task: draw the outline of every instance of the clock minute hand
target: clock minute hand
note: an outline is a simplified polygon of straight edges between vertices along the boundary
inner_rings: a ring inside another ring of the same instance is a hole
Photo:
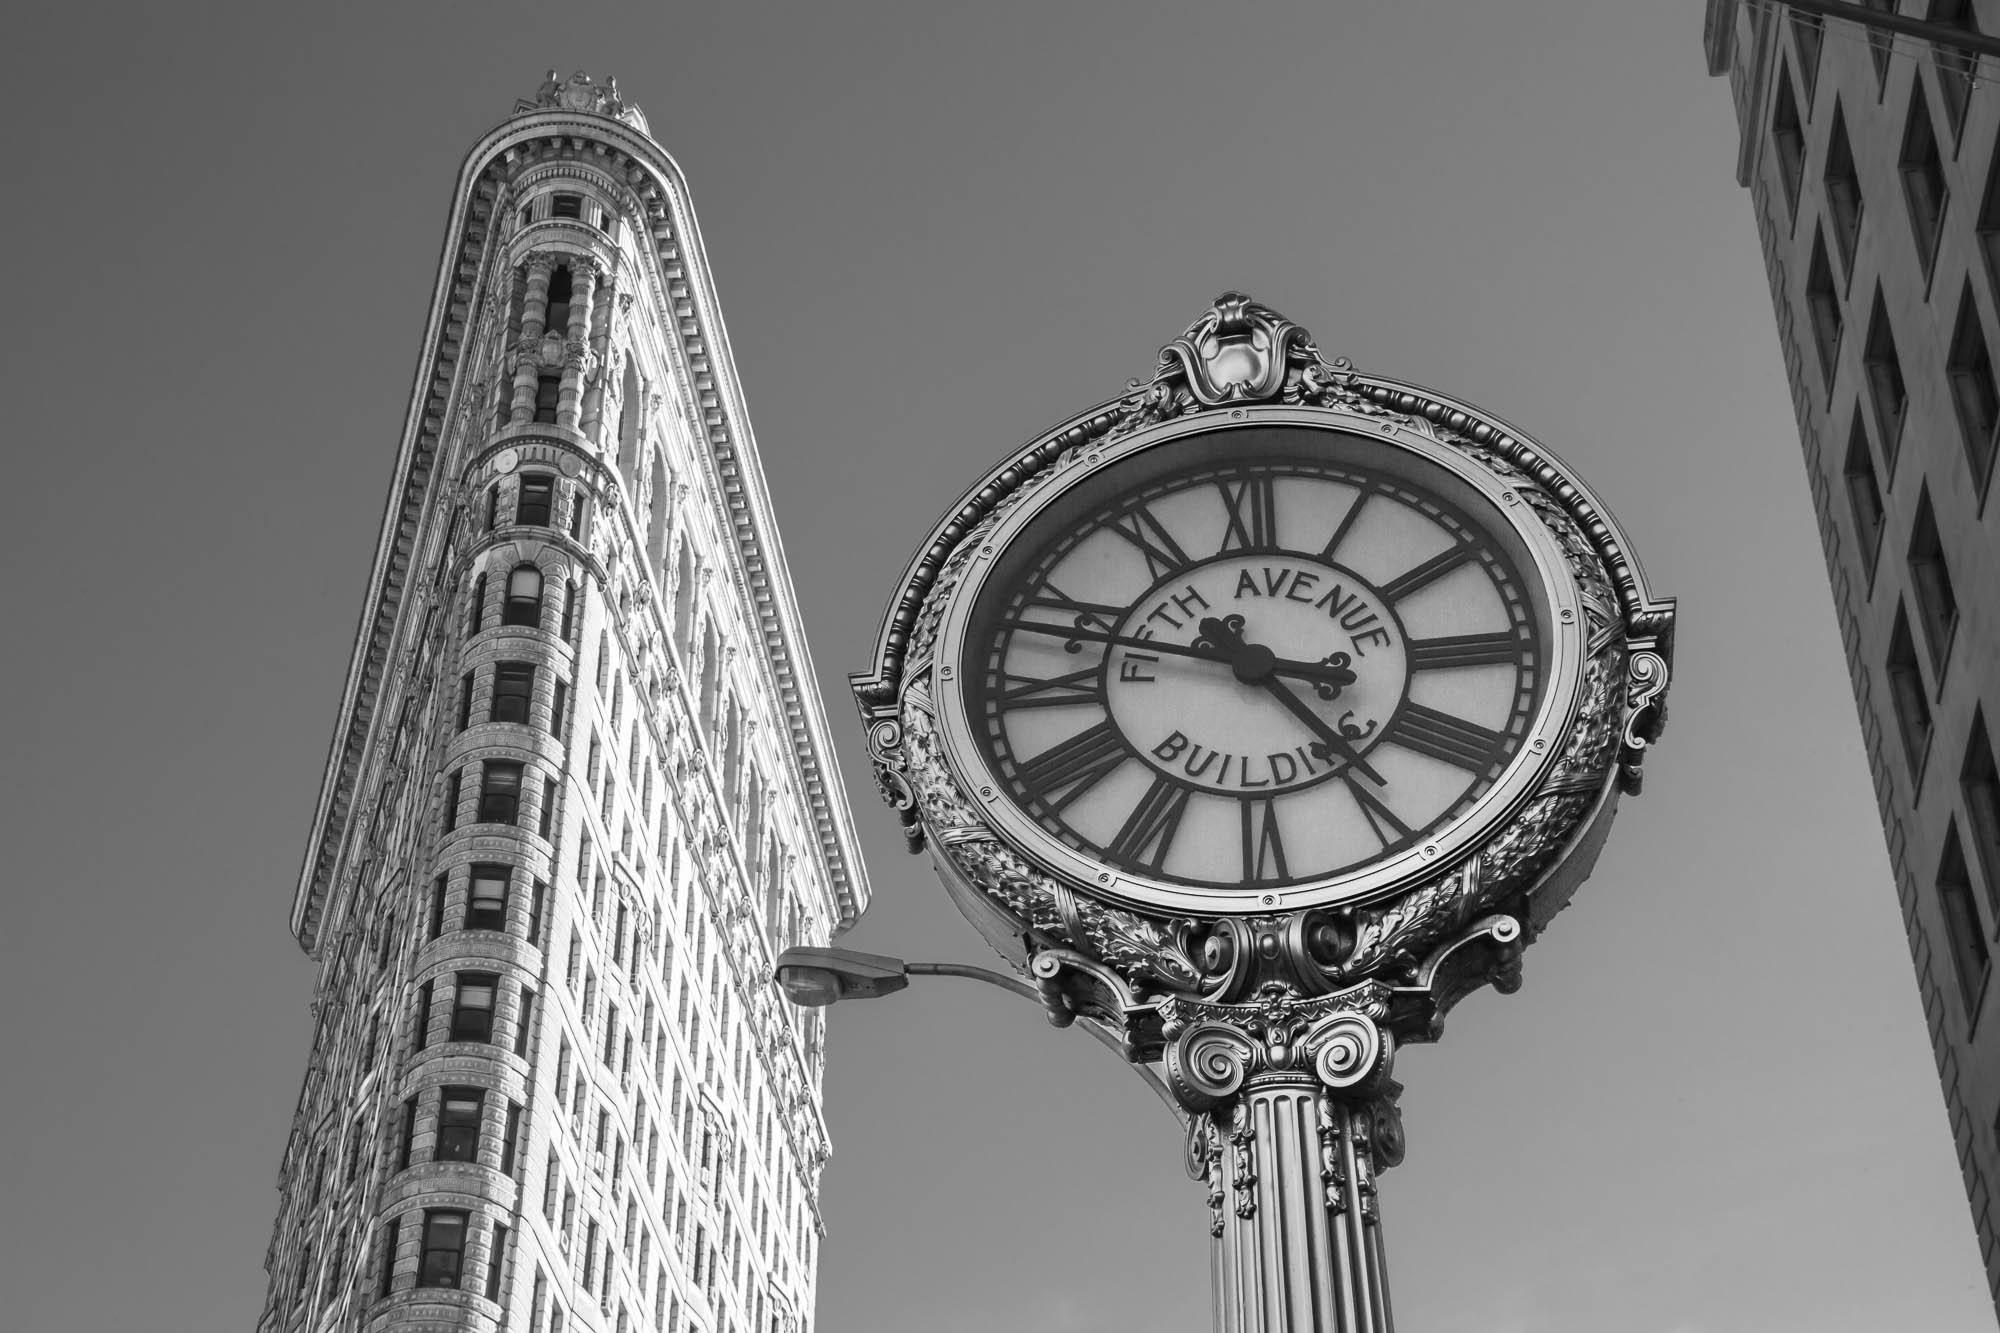
[[[1277,660],[1265,645],[1247,643],[1241,636],[1242,618],[1233,616],[1226,619],[1205,616],[1200,623],[1202,640],[1214,645],[1226,655],[1236,677],[1244,683],[1259,685],[1268,691],[1318,736],[1325,750],[1346,760],[1349,769],[1364,775],[1377,784],[1387,786],[1386,782],[1335,727],[1322,718],[1303,700],[1277,680],[1274,669]],[[1342,673],[1351,681],[1351,673]]]
[[[1224,649],[1179,644],[1169,640],[1139,638],[1106,632],[1035,621],[1014,619],[1006,622],[1011,628],[1030,631],[1071,640],[1087,640],[1143,652],[1180,656],[1229,665],[1234,661]],[[1331,687],[1335,694],[1354,679],[1352,671],[1339,666],[1273,657],[1271,669],[1273,674],[1298,678]]]

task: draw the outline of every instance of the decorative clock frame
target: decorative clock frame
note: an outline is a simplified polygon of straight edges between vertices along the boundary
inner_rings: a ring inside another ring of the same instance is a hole
[[[1620,795],[1638,793],[1645,753],[1663,726],[1673,644],[1675,603],[1652,593],[1616,520],[1577,475],[1517,429],[1467,403],[1322,358],[1306,330],[1241,294],[1228,293],[1161,352],[1153,378],[1033,439],[962,497],[906,571],[879,637],[873,671],[851,678],[881,791],[901,816],[912,851],[928,848],[955,903],[998,951],[1040,985],[1056,1022],[1086,1019],[1109,1032],[1130,1062],[1151,1068],[1187,1118],[1189,1172],[1207,1183],[1218,1250],[1218,1328],[1386,1329],[1388,1317],[1374,1204],[1374,1172],[1402,1157],[1390,1066],[1397,1043],[1436,1040],[1447,1009],[1485,983],[1507,992],[1519,984],[1521,955],[1592,870]],[[1092,875],[1039,858],[991,814],[992,793],[950,761],[940,736],[940,691],[959,688],[939,633],[962,583],[1011,514],[1084,475],[1120,446],[1206,422],[1253,424],[1266,418],[1402,439],[1491,479],[1486,488],[1543,531],[1575,586],[1561,614],[1582,655],[1553,719],[1508,772],[1531,774],[1507,796],[1507,813],[1466,846],[1414,858],[1394,876],[1340,902],[1293,904],[1284,893],[1247,892],[1243,906],[1167,910],[1106,889],[1116,872]],[[1309,1177],[1326,1226],[1282,1235],[1299,1173]],[[1271,1280],[1271,1263],[1293,1264],[1307,1297]]]

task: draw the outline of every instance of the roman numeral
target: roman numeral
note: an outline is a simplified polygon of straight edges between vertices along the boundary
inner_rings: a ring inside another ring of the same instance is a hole
[[[1348,787],[1373,832],[1385,848],[1412,837],[1413,830],[1401,821],[1383,801],[1375,789],[1351,775],[1351,770],[1345,770],[1342,775],[1347,781]]]
[[[1158,775],[1105,850],[1112,859],[1158,871],[1164,861],[1176,834],[1190,794],[1188,789]]]
[[[1224,480],[1217,482],[1227,513],[1227,525],[1219,552],[1238,550],[1269,550],[1277,548],[1275,479],[1265,474],[1234,483]]]
[[[1394,603],[1430,584],[1473,558],[1475,548],[1467,544],[1457,544],[1441,552],[1380,587],[1379,591],[1384,600]]]
[[[1024,608],[1038,608],[1097,621],[1107,631],[1114,627],[1127,608],[1076,600],[1061,592],[1051,584],[1044,584],[1041,591],[1025,599]]]
[[[1336,550],[1350,532],[1365,506],[1373,493],[1365,490],[1357,494],[1355,498],[1319,554],[1322,560],[1331,560]]]
[[[1000,709],[1059,707],[1091,704],[1103,706],[1106,700],[1100,667],[1093,666],[1078,671],[1046,679],[1010,674],[1003,675],[1001,690],[996,701]]]
[[[1108,520],[1106,525],[1136,547],[1145,557],[1151,577],[1158,578],[1181,569],[1190,563],[1189,558],[1168,531],[1145,506],[1138,507]]]
[[[1270,799],[1246,799],[1241,802],[1242,818],[1243,879],[1250,883],[1289,879],[1284,849],[1274,805]]]
[[[1526,644],[1511,630],[1493,633],[1449,636],[1409,641],[1408,646],[1408,666],[1411,671],[1517,663],[1525,653]]]
[[[1483,771],[1494,758],[1505,738],[1502,733],[1488,730],[1457,717],[1411,702],[1398,712],[1384,732],[1383,739],[1422,754],[1473,772]]]
[[[1023,783],[1054,810],[1060,811],[1124,762],[1129,755],[1122,737],[1108,719],[1019,764],[1018,774]]]

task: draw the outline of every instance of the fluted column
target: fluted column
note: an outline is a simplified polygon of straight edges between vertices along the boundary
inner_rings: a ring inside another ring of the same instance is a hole
[[[582,403],[580,428],[595,444],[604,445],[601,435],[608,381],[615,372],[611,353],[614,342],[614,313],[630,298],[620,292],[615,278],[606,276],[600,298],[593,301],[588,336],[592,360]]]
[[[1401,1088],[1388,1078],[1392,1044],[1367,1012],[1344,1008],[1347,996],[1255,1006],[1171,1005],[1166,1065],[1169,1084],[1190,1112],[1187,1168],[1207,1184],[1211,1215],[1214,1327],[1218,1333],[1393,1333],[1376,1188],[1377,1172],[1402,1160],[1402,1134],[1395,1099]]]
[[[571,261],[572,289],[568,327],[564,330],[565,350],[561,387],[557,413],[558,423],[572,429],[579,429],[581,396],[584,382],[593,360],[588,341],[597,271],[594,263],[578,258]]]
[[[539,343],[546,322],[549,284],[554,260],[546,255],[534,255],[528,262],[528,274],[523,300],[521,336],[516,348],[510,421],[517,424],[533,421],[539,368]]]

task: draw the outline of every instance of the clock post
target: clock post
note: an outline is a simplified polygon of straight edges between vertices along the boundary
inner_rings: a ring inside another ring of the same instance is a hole
[[[1470,404],[1323,359],[1304,328],[1231,292],[1162,350],[1152,379],[1049,430],[984,476],[935,527],[892,598],[872,671],[852,677],[878,781],[915,851],[928,848],[948,894],[989,943],[1036,985],[1055,1022],[1088,1019],[1179,1105],[1189,1174],[1207,1187],[1218,1333],[1387,1333],[1392,1323],[1376,1181],[1405,1151],[1392,1063],[1398,1045],[1438,1039],[1447,1010],[1476,988],[1516,988],[1523,954],[1593,869],[1619,798],[1639,791],[1643,755],[1664,725],[1675,604],[1652,593],[1617,521],[1575,473],[1523,434]]]

